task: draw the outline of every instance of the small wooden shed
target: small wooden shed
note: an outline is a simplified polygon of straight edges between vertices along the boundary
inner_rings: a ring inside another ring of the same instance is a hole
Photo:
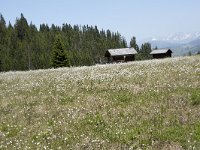
[[[169,49],[156,49],[158,50],[154,50],[149,54],[153,55],[153,58],[157,59],[161,58],[172,57],[172,51]]]
[[[119,49],[108,49],[105,54],[105,58],[106,56],[108,60],[108,63],[117,62],[123,62],[134,61],[135,59],[135,54],[137,54],[137,51],[133,48],[121,48]]]

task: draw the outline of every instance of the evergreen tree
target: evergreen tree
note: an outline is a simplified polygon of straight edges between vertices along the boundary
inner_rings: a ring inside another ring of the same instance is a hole
[[[192,54],[192,52],[190,50],[188,53],[188,56],[191,56]]]
[[[5,46],[6,32],[6,23],[4,19],[2,14],[0,14],[0,71],[3,71],[3,66],[4,68],[3,63],[4,59],[5,61],[5,53],[6,55]]]
[[[133,47],[138,53],[139,51],[139,47],[136,43],[136,37],[133,36],[131,39],[130,43],[130,47]]]
[[[6,23],[2,14],[0,14],[0,44],[4,44],[5,43],[6,33]]]
[[[139,60],[143,60],[150,59],[153,57],[150,55],[151,51],[151,44],[149,43],[146,43],[142,44],[139,52],[137,58]]]
[[[28,30],[29,26],[27,21],[25,17],[23,15],[22,13],[20,19],[17,19],[15,25],[15,30],[16,28],[18,38],[22,41],[23,40],[27,37]]]
[[[68,56],[67,58],[67,53],[64,47],[64,45],[61,39],[61,37],[62,36],[58,35],[55,40],[55,41],[53,45],[53,54],[52,61],[52,65],[54,68],[61,67],[68,67],[70,66]]]
[[[154,49],[154,50],[158,50],[158,49],[157,45]]]
[[[122,47],[125,48],[127,47],[127,43],[125,39],[123,37],[122,42]]]

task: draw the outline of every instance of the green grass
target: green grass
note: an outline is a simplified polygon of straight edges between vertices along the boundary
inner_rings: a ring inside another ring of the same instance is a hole
[[[52,69],[22,72],[14,72],[0,73],[0,149],[104,149],[148,149],[152,150],[157,149],[200,149],[200,62],[200,56],[193,56],[191,57],[174,58],[168,59],[144,61],[120,64],[103,65],[88,67]]]
[[[199,105],[200,105],[200,88],[196,89],[195,89],[191,91],[191,101],[192,105],[196,105],[194,106]]]

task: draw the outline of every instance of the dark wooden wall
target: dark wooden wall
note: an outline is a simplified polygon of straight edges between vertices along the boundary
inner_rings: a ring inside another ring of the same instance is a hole
[[[159,59],[160,58],[172,57],[171,56],[172,54],[169,50],[167,53],[161,54],[153,54],[153,58]]]
[[[112,56],[111,55],[108,51],[106,51],[105,56],[106,57],[107,57],[108,64],[109,63],[116,62],[123,62],[134,61],[135,59],[135,55],[133,54],[126,55]]]
[[[134,61],[135,60],[135,56],[133,55],[128,55],[124,56],[123,55],[119,56],[112,56],[112,59],[108,59],[113,61],[111,62],[123,62]]]
[[[134,61],[135,60],[135,56],[133,55],[129,55],[127,56],[126,56],[125,60],[126,62],[130,61]]]

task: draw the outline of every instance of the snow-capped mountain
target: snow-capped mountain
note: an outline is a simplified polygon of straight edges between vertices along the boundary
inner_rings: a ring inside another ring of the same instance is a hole
[[[162,37],[155,37],[151,38],[151,41],[163,41],[173,43],[187,43],[197,39],[200,39],[200,32],[195,32],[193,33],[178,33],[172,34]]]
[[[174,56],[179,56],[187,54],[189,52],[196,53],[200,51],[200,32],[196,32],[192,33],[180,33],[172,34],[167,36],[159,37],[155,37],[144,40],[139,42],[139,46],[140,45],[143,43],[147,42],[151,43],[151,47],[154,48],[156,47],[161,48],[168,48],[172,49]]]

